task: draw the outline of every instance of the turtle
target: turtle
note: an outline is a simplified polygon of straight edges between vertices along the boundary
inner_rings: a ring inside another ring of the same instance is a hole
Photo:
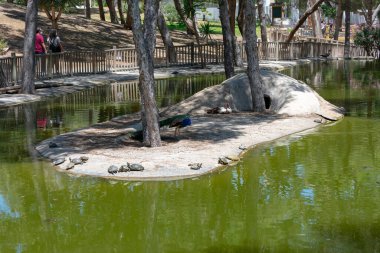
[[[228,165],[229,162],[228,162],[227,158],[223,157],[221,157],[218,159],[218,163],[224,165]]]
[[[73,162],[69,162],[71,163],[67,164],[66,169],[67,170],[73,169],[75,165]]]
[[[114,165],[111,165],[108,169],[108,173],[112,174],[112,175],[117,173],[118,171],[118,167]]]
[[[81,163],[86,163],[89,159],[89,157],[85,156],[81,156],[79,159],[83,162]]]
[[[194,170],[198,170],[202,167],[202,163],[191,163],[187,165],[191,168],[190,169]]]
[[[59,146],[57,144],[53,142],[49,142],[49,145],[48,143],[49,148],[56,148]]]
[[[241,159],[237,156],[231,155],[227,156],[226,157],[226,158],[232,161],[238,161]]]
[[[129,171],[143,171],[144,169],[144,167],[142,165],[138,164],[133,164],[127,163],[127,167],[131,170]]]
[[[83,162],[81,158],[75,158],[73,159],[69,158],[70,162],[74,163],[75,165],[82,164],[83,164]]]
[[[65,158],[61,157],[62,158],[58,158],[52,161],[53,165],[57,166],[58,165],[63,163],[67,160]]]
[[[118,172],[129,172],[130,171],[130,167],[129,169],[128,165],[124,165],[120,166],[120,168],[118,170]]]

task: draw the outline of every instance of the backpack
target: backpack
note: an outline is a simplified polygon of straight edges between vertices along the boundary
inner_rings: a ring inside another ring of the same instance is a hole
[[[49,44],[49,48],[53,53],[60,52],[61,52],[61,49],[60,44],[57,38],[53,38],[55,39],[51,39]]]

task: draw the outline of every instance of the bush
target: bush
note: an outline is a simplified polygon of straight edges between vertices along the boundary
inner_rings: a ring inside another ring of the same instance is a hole
[[[8,49],[8,44],[7,43],[4,39],[0,39],[0,54],[4,52],[7,47]]]
[[[364,47],[366,51],[368,56],[372,55],[373,48],[374,49],[380,49],[380,28],[378,28],[364,27],[364,28],[356,33],[354,40],[355,45]]]
[[[163,8],[163,13],[165,16],[167,20],[170,24],[172,24],[179,21],[180,19],[178,14],[174,6],[175,5],[169,4],[165,4]]]

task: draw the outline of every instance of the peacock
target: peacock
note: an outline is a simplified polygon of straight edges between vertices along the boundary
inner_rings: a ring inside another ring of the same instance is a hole
[[[189,126],[192,124],[191,120],[190,115],[186,114],[182,115],[176,115],[163,120],[159,121],[159,126],[160,128],[168,126],[170,128],[176,127],[175,128],[175,137],[180,134],[180,128],[187,127],[185,126]],[[143,136],[143,134],[142,130],[139,130],[134,132],[128,133],[128,136],[132,138],[142,140]]]
[[[175,127],[175,137],[180,134],[180,128],[187,127],[185,126],[189,126],[192,124],[190,116],[187,114],[183,114],[185,115],[177,115],[160,121],[160,128],[165,126],[169,126],[169,128]]]

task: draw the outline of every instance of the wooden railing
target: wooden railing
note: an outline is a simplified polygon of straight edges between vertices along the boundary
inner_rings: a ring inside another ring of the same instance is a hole
[[[40,80],[57,77],[90,74],[94,74],[115,71],[131,70],[138,68],[138,63],[136,51],[132,48],[115,48],[110,50],[100,51],[87,51],[67,52],[52,54],[40,55],[36,55],[36,80]],[[331,50],[331,58],[343,58],[344,54],[344,44],[338,42],[334,43],[328,42],[309,41],[299,42],[288,43],[280,42],[258,43],[259,55],[259,60],[289,60],[318,57],[322,54]],[[223,44],[219,43],[212,43],[199,46],[195,44],[176,46],[171,50],[175,50],[175,60],[170,60],[164,47],[157,47],[154,53],[154,67],[185,66],[198,65],[205,66],[209,64],[219,64],[223,63],[223,55],[224,53]],[[7,86],[15,85],[21,82],[23,64],[22,57],[14,54],[10,57],[0,59],[0,66],[4,74]],[[364,49],[359,47],[351,46],[350,51],[351,58],[367,57]],[[241,55],[244,62],[246,62],[246,56],[244,44],[240,43]]]

